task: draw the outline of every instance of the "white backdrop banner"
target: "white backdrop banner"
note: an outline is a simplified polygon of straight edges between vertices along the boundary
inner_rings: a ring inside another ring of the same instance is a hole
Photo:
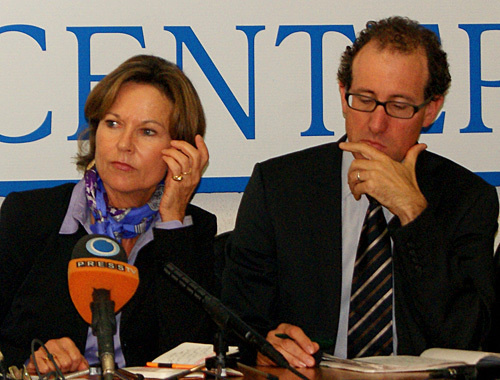
[[[200,192],[242,192],[255,162],[311,146],[337,140],[344,132],[336,74],[341,53],[368,21],[395,15],[409,16],[438,33],[449,56],[452,86],[439,118],[420,138],[430,149],[467,167],[498,187],[500,182],[500,1],[441,0],[437,1],[271,0],[141,0],[53,0],[49,1],[0,0],[0,156],[0,197],[12,191],[49,186],[81,178],[72,160],[77,150],[76,137],[86,125],[83,115],[83,105],[92,86],[124,60],[136,54],[155,54],[177,63],[192,80],[202,99],[208,122],[206,140],[211,154],[210,163],[199,188]]]

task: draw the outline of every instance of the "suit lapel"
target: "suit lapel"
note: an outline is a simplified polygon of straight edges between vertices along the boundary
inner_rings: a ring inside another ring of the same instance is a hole
[[[318,256],[319,261],[328,265],[318,270],[315,275],[324,293],[324,300],[331,300],[322,305],[322,317],[317,317],[321,322],[323,334],[327,331],[328,336],[322,338],[330,338],[336,336],[337,332],[340,307],[342,280],[342,221],[341,209],[342,187],[341,174],[342,152],[338,147],[338,143],[334,143],[319,147],[315,153],[316,171],[311,178],[310,200],[312,217],[317,222],[311,227],[315,242],[315,247],[306,247],[312,255]]]

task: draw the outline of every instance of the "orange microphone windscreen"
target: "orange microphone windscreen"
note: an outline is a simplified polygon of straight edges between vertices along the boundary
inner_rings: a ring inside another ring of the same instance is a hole
[[[110,291],[110,298],[115,304],[115,312],[119,311],[134,295],[139,283],[139,276],[137,268],[123,261],[126,256],[121,246],[111,238],[101,235],[88,235],[81,239],[75,246],[71,260],[68,266],[68,279],[70,295],[77,310],[87,323],[92,324],[92,312],[90,306],[94,289],[106,289]]]

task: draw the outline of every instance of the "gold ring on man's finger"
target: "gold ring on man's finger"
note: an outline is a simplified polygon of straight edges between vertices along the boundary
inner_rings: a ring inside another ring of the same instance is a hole
[[[182,181],[183,177],[183,175],[175,175],[171,178],[173,178],[173,180],[178,181]]]

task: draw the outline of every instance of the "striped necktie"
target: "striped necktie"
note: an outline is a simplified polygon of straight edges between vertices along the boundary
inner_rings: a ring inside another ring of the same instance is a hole
[[[352,285],[350,306],[348,340],[348,358],[391,354],[393,350],[392,339],[392,266],[391,243],[387,228],[387,224],[380,204],[372,198],[368,197],[370,201],[361,233],[357,252]]]

